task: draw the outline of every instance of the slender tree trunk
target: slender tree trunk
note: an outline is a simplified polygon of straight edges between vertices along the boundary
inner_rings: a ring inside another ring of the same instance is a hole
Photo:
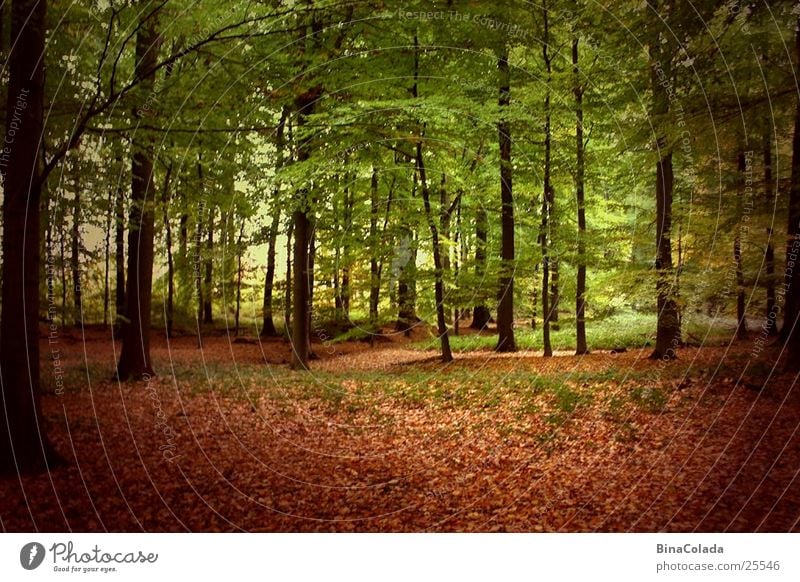
[[[72,210],[71,251],[71,267],[73,300],[73,322],[76,327],[81,327],[83,323],[82,310],[82,298],[80,256],[81,236],[80,232],[81,218],[81,199],[80,190],[81,186],[79,176],[79,161],[76,154],[74,161],[74,178],[73,182],[74,190],[74,194]]]
[[[153,264],[154,260],[153,157],[153,139],[148,137],[140,147],[134,149],[132,163],[132,178],[128,252],[127,301],[127,319],[122,332],[122,348],[116,376],[121,380],[132,379],[147,379],[154,374],[150,353],[150,336]],[[141,87],[143,92],[151,92],[154,82],[154,74],[150,72],[156,64],[159,45],[159,37],[156,26],[156,16],[151,16],[138,30],[136,44],[136,62],[135,73],[138,78],[142,78]]]
[[[278,335],[273,318],[273,297],[275,270],[277,237],[282,213],[279,199],[280,195],[280,185],[276,184],[273,191],[272,202],[272,221],[268,235],[267,268],[266,272],[263,305],[263,321],[261,333],[261,337],[273,337]],[[283,107],[276,134],[276,170],[280,170],[284,165],[285,153],[284,155],[285,143],[284,134],[288,113],[288,107]]]
[[[775,336],[778,332],[776,317],[777,317],[775,279],[775,260],[773,240],[773,230],[770,225],[767,229],[768,240],[765,251],[766,291],[766,317],[764,326],[769,336]],[[764,134],[763,153],[765,200],[771,212],[774,207],[772,164],[772,130],[769,124]],[[766,122],[771,124],[771,119]]]
[[[268,241],[267,264],[263,304],[263,322],[261,332],[261,337],[273,337],[278,335],[275,326],[273,318],[273,298],[274,282],[276,266],[276,250],[277,236],[280,223],[281,213],[281,208],[278,202],[276,195],[274,201],[275,206],[273,210],[272,222],[270,228]]]
[[[174,264],[172,248],[172,236],[171,223],[169,215],[170,193],[170,181],[173,167],[171,162],[166,171],[162,192],[163,217],[165,229],[165,243],[167,258],[167,298],[165,310],[166,337],[170,338],[173,334],[174,308],[174,296],[175,292],[174,279]]]
[[[486,210],[482,205],[476,210],[475,225],[475,235],[476,239],[475,250],[475,270],[476,282],[478,286],[482,286],[486,272],[487,249],[488,233],[488,218]],[[473,307],[471,328],[477,330],[483,330],[491,322],[491,316],[488,307],[482,303]]]
[[[579,63],[579,37],[575,36],[572,42],[572,58],[574,78],[574,84],[573,93],[575,98],[576,116],[576,196],[578,231],[578,245],[576,295],[576,355],[583,355],[589,353],[586,337],[585,312],[586,298],[586,221],[584,183],[585,177],[585,150],[583,126],[583,96],[584,90],[581,83]]]
[[[106,225],[104,241],[104,277],[103,300],[103,325],[107,327],[109,319],[110,295],[110,257],[111,235],[111,229],[113,218],[113,208],[114,200],[113,191],[109,190],[107,205],[108,204],[106,220]],[[49,233],[48,235],[48,247],[49,245]]]
[[[415,282],[417,271],[416,265],[417,253],[415,234],[412,228],[407,225],[402,228],[404,233],[401,242],[401,251],[397,291],[398,307],[398,319],[396,327],[396,331],[402,331],[409,335],[412,327],[419,319],[416,314],[416,293]],[[416,197],[417,183],[417,173],[414,172],[411,198]]]
[[[215,207],[211,206],[208,218],[206,249],[207,254],[205,261],[203,315],[203,323],[211,325],[213,322],[212,301],[213,291],[212,287],[213,281],[213,262],[214,242],[215,220]]]
[[[656,345],[650,359],[675,359],[676,349],[681,343],[681,334],[678,308],[675,298],[676,275],[673,264],[671,242],[673,190],[674,181],[672,157],[672,152],[666,136],[661,132],[657,140],[658,159],[656,166],[656,255],[655,266],[657,273],[656,293],[657,297],[657,324]],[[671,63],[672,53],[668,47],[662,44],[659,33],[655,33],[650,45],[651,75],[653,98],[653,119],[664,119],[669,112],[669,99],[666,91],[661,84],[664,79],[672,81]]]
[[[745,307],[746,303],[745,290],[745,285],[742,262],[741,233],[741,226],[737,226],[734,238],[733,259],[734,257],[737,298],[737,317],[736,338],[743,339],[747,337],[747,331]],[[737,213],[741,218],[742,212],[742,197],[744,196],[745,176],[747,169],[747,163],[744,151],[740,151],[738,157],[738,168],[740,176],[739,182],[740,186],[737,196]]]
[[[292,290],[293,286],[292,269],[292,254],[293,244],[294,222],[294,217],[292,217],[287,228],[286,255],[286,275],[285,284],[284,307],[284,334],[287,339],[291,339]]]
[[[551,182],[551,82],[551,58],[549,54],[549,13],[546,1],[543,5],[544,28],[543,47],[543,54],[546,72],[546,89],[544,111],[545,125],[544,129],[545,135],[544,148],[545,152],[544,169],[544,184],[543,188],[540,242],[542,255],[542,289],[541,293],[542,303],[543,329],[543,353],[546,358],[553,355],[550,336],[552,316],[553,316],[551,303],[550,286],[551,260],[549,244],[550,234],[550,220],[552,215],[553,189]]]
[[[380,289],[380,283],[378,263],[378,247],[379,243],[377,235],[379,204],[378,195],[378,179],[377,168],[373,167],[372,174],[370,192],[370,225],[369,230],[370,252],[370,295],[369,314],[371,331],[375,333],[378,322],[378,309]]]
[[[47,437],[40,406],[39,335],[40,200],[41,186],[38,161],[40,141],[43,137],[44,58],[46,27],[46,0],[14,0],[11,6],[11,36],[15,41],[9,59],[5,130],[8,165],[3,170],[4,197],[3,210],[2,314],[0,325],[0,467],[0,474],[12,475],[47,470],[60,461]],[[57,337],[51,324],[50,349],[57,350]],[[12,129],[15,133],[13,142],[7,143]]]
[[[444,301],[444,288],[443,273],[444,267],[438,230],[431,210],[430,195],[422,150],[421,136],[416,146],[417,168],[420,179],[421,188],[426,215],[432,238],[433,255],[435,274],[435,295],[437,319],[437,329],[441,344],[442,362],[447,363],[453,360],[449,339],[449,332],[447,328]]]
[[[451,235],[450,196],[447,187],[447,175],[442,173],[440,188],[440,210],[439,215],[440,251],[442,267],[442,278],[445,283],[450,276],[451,268],[451,248],[450,241]],[[448,307],[445,311],[445,317],[446,321],[454,321],[452,309]]]
[[[244,221],[242,221],[237,242],[237,270],[236,293],[235,326],[235,336],[239,337],[240,323],[241,293],[243,271],[242,270],[243,241],[244,233]]]
[[[498,126],[500,161],[501,217],[501,246],[502,270],[499,282],[499,300],[497,316],[498,342],[495,350],[502,352],[513,352],[517,350],[514,335],[514,276],[515,260],[514,205],[512,179],[512,141],[509,121],[501,117]],[[510,72],[508,60],[508,49],[504,46],[498,59],[499,85],[499,105],[501,110],[508,108],[510,101]]]
[[[126,310],[126,304],[125,295],[126,291],[125,280],[125,257],[124,253],[125,221],[124,188],[121,179],[118,184],[115,203],[115,308],[117,324],[120,323],[119,317],[125,314]],[[121,174],[123,161],[121,155],[118,159]]]

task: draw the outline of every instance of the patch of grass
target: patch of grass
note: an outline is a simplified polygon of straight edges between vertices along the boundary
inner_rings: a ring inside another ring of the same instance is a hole
[[[653,414],[662,413],[668,400],[668,396],[665,390],[659,387],[635,387],[631,393],[631,400],[637,407],[646,412]]]

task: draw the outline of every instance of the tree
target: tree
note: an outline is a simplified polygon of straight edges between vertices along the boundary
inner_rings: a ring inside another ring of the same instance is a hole
[[[502,352],[516,352],[516,344],[514,336],[514,288],[515,250],[513,180],[513,171],[511,159],[512,142],[509,122],[501,117],[498,123],[498,129],[500,156],[500,184],[501,188],[502,272],[499,283],[499,302],[497,314],[498,342],[495,350]],[[501,110],[509,107],[510,101],[510,74],[507,46],[503,46],[498,57],[499,87],[499,105]]]
[[[151,136],[144,136],[143,143],[137,144],[133,151],[130,214],[129,224],[126,320],[122,332],[122,347],[116,375],[119,380],[144,379],[155,374],[151,361],[150,350],[150,333],[154,252],[154,216],[153,201],[154,197],[153,168],[154,147]],[[156,64],[160,41],[157,29],[157,10],[144,14],[137,34],[136,45],[136,67],[135,76],[140,79],[142,92],[152,90],[155,77],[153,70]],[[133,112],[135,117],[141,117],[141,112],[137,107]]]
[[[47,438],[40,407],[39,330],[40,198],[42,183],[39,166],[39,153],[44,130],[43,118],[46,0],[13,0],[11,7],[11,45],[5,127],[5,144],[8,163],[2,174],[4,193],[3,217],[2,310],[0,318],[0,429],[0,474],[46,470],[59,463],[60,459]],[[51,330],[55,330],[55,323],[51,322]]]

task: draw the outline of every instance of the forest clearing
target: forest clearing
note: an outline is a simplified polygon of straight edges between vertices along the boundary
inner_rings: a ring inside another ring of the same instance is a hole
[[[54,380],[45,376],[44,412],[54,443],[71,464],[22,481],[31,505],[10,493],[10,483],[0,484],[4,530],[91,531],[798,531],[800,516],[800,435],[796,434],[800,395],[791,389],[796,376],[777,367],[766,382],[764,368],[749,366],[745,345],[684,348],[681,357],[656,370],[642,348],[615,354],[603,350],[579,358],[566,351],[544,360],[539,353],[497,354],[485,350],[461,352],[446,366],[433,353],[404,338],[370,347],[366,342],[344,342],[327,351],[320,342],[312,373],[289,371],[290,344],[278,338],[239,344],[225,335],[208,336],[201,351],[192,335],[153,342],[153,360],[161,374],[142,386],[109,381],[115,360],[107,332],[89,329],[84,342],[76,329],[60,340],[66,390],[56,395]]]
[[[0,532],[799,532],[800,523],[800,5],[790,0],[441,1],[347,0],[12,0],[0,3],[2,262],[0,310]],[[19,562],[27,571],[40,565],[45,545],[26,540]]]

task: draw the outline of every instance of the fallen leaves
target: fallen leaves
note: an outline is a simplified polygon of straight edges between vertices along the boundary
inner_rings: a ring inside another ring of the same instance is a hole
[[[691,350],[656,375],[644,352],[544,359],[529,353],[497,356],[488,352],[458,356],[453,364],[443,367],[423,353],[393,342],[373,347],[360,343],[337,345],[337,352],[315,363],[312,374],[291,372],[280,364],[289,349],[282,342],[230,344],[225,337],[206,339],[203,352],[178,342],[155,344],[154,356],[162,373],[145,392],[143,385],[110,383],[114,355],[106,338],[92,338],[87,361],[81,343],[65,350],[64,364],[74,372],[65,395],[47,394],[43,403],[56,447],[72,463],[49,474],[0,481],[0,516],[3,530],[94,531],[709,531],[797,530],[800,510],[798,426],[800,401],[789,377],[779,375],[758,392],[710,377],[720,359],[738,365],[719,348]],[[174,434],[174,460],[165,458],[164,422]],[[164,414],[160,421],[153,412],[155,400]]]

